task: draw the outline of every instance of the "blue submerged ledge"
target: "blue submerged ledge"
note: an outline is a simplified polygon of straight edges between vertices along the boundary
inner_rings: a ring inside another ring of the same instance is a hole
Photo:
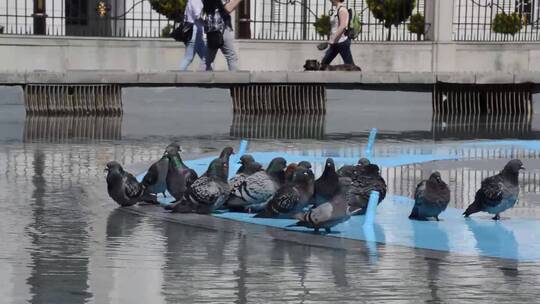
[[[355,240],[411,247],[466,255],[491,257],[528,262],[540,261],[540,235],[533,232],[540,231],[540,220],[528,219],[503,219],[497,222],[487,215],[464,218],[461,209],[449,208],[440,215],[441,221],[414,221],[407,219],[415,200],[407,197],[388,195],[377,209],[374,225],[363,225],[365,216],[356,216],[347,222],[334,227],[332,233],[324,234],[328,237],[343,238]],[[370,157],[371,161],[385,167],[390,167],[441,160],[456,160],[462,157],[457,153],[441,153],[438,148],[424,150],[421,154],[399,154],[382,157]],[[299,154],[291,154],[279,152],[250,152],[260,163],[267,164],[275,157],[283,157],[289,162],[307,160],[315,164],[323,164],[327,157],[333,157],[337,166],[356,163],[359,157],[341,157],[334,155],[314,156],[308,150]],[[250,214],[227,212],[213,214],[215,217],[313,234],[313,230],[302,227],[287,227],[297,221],[290,219],[275,219],[253,218]],[[459,146],[481,145],[498,146],[517,146],[540,151],[540,141],[518,141],[499,141],[464,143]],[[209,157],[184,162],[200,174],[205,171],[209,162],[215,157]],[[247,144],[241,145],[240,153],[231,158],[230,172],[234,173],[238,167],[236,163],[247,147]],[[160,203],[164,205],[171,203],[171,198],[159,196]],[[137,177],[142,179],[144,173]]]

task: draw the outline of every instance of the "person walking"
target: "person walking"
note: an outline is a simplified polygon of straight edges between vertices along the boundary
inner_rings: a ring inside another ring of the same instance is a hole
[[[218,49],[220,49],[227,61],[229,71],[236,71],[238,67],[238,58],[234,46],[234,34],[232,24],[232,19],[230,14],[236,9],[242,0],[203,0],[203,10],[206,16],[205,29],[208,39],[208,47],[206,55],[206,71],[213,71],[212,65],[217,54]]]
[[[354,64],[350,48],[352,42],[346,34],[346,32],[349,22],[349,13],[344,3],[344,0],[330,0],[334,8],[333,8],[331,16],[331,33],[328,42],[329,46],[321,62],[322,67],[328,66],[335,58],[339,54],[342,58],[345,64],[355,65]]]
[[[201,60],[201,69],[204,70],[206,66],[205,63],[207,50],[207,46],[204,37],[204,23],[202,17],[203,4],[201,0],[188,0],[185,10],[184,19],[187,22],[193,23],[193,33],[191,39],[186,44],[184,57],[180,66],[180,70],[185,71],[194,60],[195,52]]]

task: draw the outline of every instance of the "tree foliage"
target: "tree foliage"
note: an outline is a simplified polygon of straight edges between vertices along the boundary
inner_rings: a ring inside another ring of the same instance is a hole
[[[410,17],[410,21],[408,25],[408,30],[412,33],[417,34],[417,37],[419,41],[421,39],[421,35],[425,33],[425,17],[420,13],[416,13]]]
[[[397,26],[407,20],[412,14],[412,12],[416,4],[416,0],[367,0],[367,4],[374,17],[381,22],[389,31],[388,35],[387,40],[391,40],[391,26]]]
[[[330,16],[326,15],[323,15],[316,19],[316,20],[313,24],[317,33],[322,36],[327,37],[329,36],[331,31],[331,27]]]
[[[179,21],[183,19],[184,11],[186,6],[187,0],[149,0],[152,9],[168,18],[170,20]]]
[[[521,17],[518,13],[507,14],[503,12],[495,15],[494,19],[492,23],[492,30],[497,33],[507,34],[514,35],[520,31],[523,27],[523,23]]]

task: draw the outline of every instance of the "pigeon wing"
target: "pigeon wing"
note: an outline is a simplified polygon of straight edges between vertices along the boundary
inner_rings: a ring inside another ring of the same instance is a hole
[[[494,175],[496,176],[489,177],[482,181],[481,188],[477,192],[476,197],[480,199],[482,203],[486,204],[489,206],[496,206],[502,200],[503,196],[503,188],[504,186],[502,177],[499,175]]]
[[[142,188],[138,181],[137,180],[132,174],[128,173],[127,172],[124,178],[124,189],[125,193],[128,198],[135,198],[139,196],[140,196]]]

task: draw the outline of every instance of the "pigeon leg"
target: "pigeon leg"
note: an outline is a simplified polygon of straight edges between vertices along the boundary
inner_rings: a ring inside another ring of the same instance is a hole
[[[165,197],[166,198],[167,197],[165,192],[162,192],[164,198]]]
[[[440,221],[438,216],[435,216],[436,221]]]
[[[319,228],[314,228],[315,233],[319,233]]]
[[[331,228],[325,228],[326,233],[331,233]]]
[[[500,220],[500,215],[497,213],[492,219],[496,221]]]

